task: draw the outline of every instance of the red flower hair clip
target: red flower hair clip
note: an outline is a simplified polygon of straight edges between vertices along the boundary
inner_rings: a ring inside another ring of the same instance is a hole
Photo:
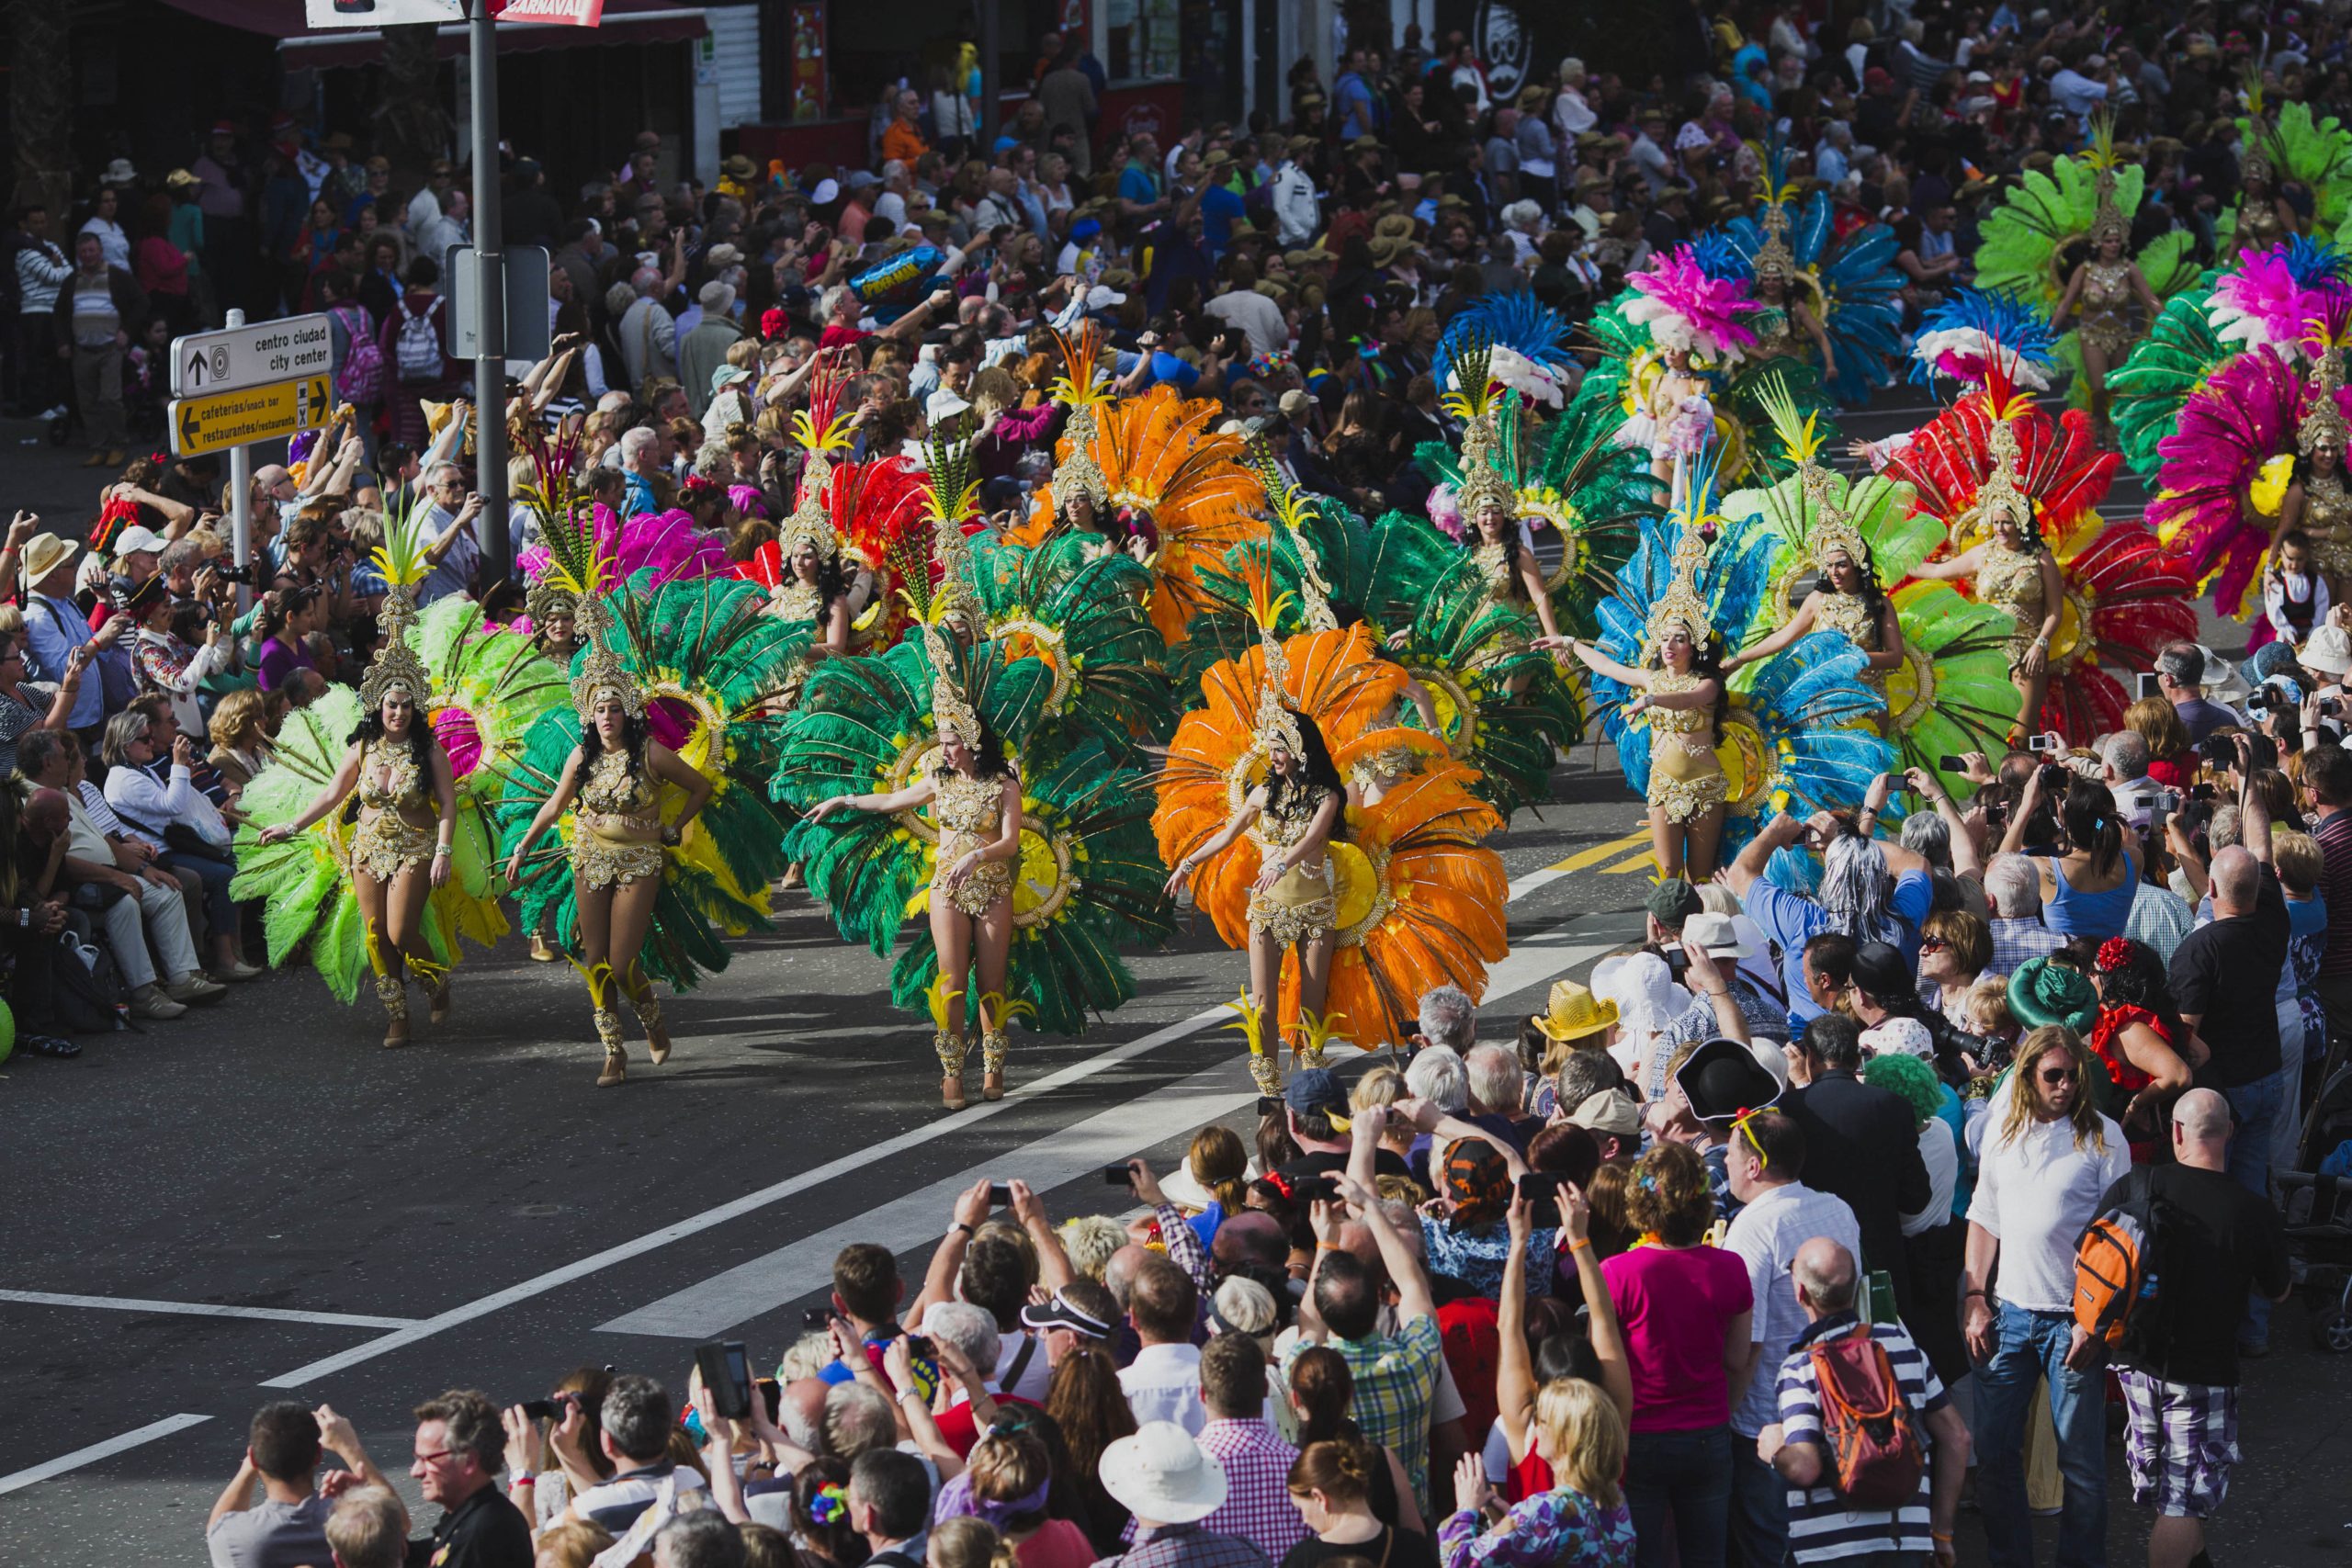
[[[2113,973],[2129,965],[2132,961],[2135,944],[2130,938],[2115,937],[2104,941],[2098,950],[2095,962],[2097,970],[2102,973]]]

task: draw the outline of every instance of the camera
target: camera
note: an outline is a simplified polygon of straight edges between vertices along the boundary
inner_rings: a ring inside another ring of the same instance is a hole
[[[1961,756],[1951,754],[1939,755],[1937,765],[1939,771],[1950,773],[1963,773],[1967,764]]]
[[[989,1185],[989,1201],[992,1207],[1002,1208],[1011,1206],[1012,1201],[1012,1194],[1009,1183],[994,1182]]]
[[[2045,794],[2063,791],[2067,787],[2070,777],[2069,770],[2056,762],[2043,762],[2038,770],[2041,783]]]
[[[2028,750],[2032,753],[2054,753],[2059,748],[2059,740],[2054,737],[2045,734],[2036,734],[2029,737],[2027,742]]]
[[[1102,1176],[1105,1185],[1115,1188],[1126,1188],[1132,1185],[1136,1174],[1129,1164],[1122,1163],[1104,1167]]]
[[[1295,1201],[1302,1204],[1338,1200],[1339,1190],[1336,1179],[1327,1174],[1304,1177],[1294,1184],[1292,1195]]]
[[[2342,706],[2339,699],[2328,697],[2318,699],[2317,707],[2318,714],[2327,717],[2340,717]]]
[[[249,586],[255,581],[254,565],[250,561],[243,566],[227,565],[215,565],[214,570],[219,578],[225,582]]]
[[[560,1422],[565,1419],[569,1409],[580,1405],[580,1397],[575,1393],[567,1393],[544,1398],[521,1402],[521,1408],[528,1419]]]
[[[1284,1111],[1284,1101],[1279,1097],[1260,1096],[1256,1103],[1256,1111],[1259,1116],[1263,1117],[1283,1115]]]
[[[743,1342],[709,1342],[696,1348],[695,1361],[706,1389],[711,1393],[715,1414],[726,1419],[743,1419],[751,1414],[752,1378]]]
[[[2158,790],[2153,797],[2154,807],[2159,814],[2169,815],[2175,813],[2180,808],[2183,797],[2177,790]]]
[[[806,1310],[803,1319],[803,1330],[821,1332],[828,1330],[833,1319],[833,1314],[829,1308],[818,1308]]]

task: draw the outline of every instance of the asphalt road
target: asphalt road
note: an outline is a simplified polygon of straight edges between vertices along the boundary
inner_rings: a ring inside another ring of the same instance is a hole
[[[888,1007],[886,964],[839,942],[820,911],[798,894],[785,901],[775,935],[742,943],[729,972],[668,1006],[678,1053],[613,1091],[592,1087],[599,1060],[581,986],[567,965],[530,964],[517,938],[458,972],[456,1017],[404,1052],[383,1052],[377,1009],[338,1007],[307,969],[266,976],[184,1020],[93,1042],[78,1061],[15,1058],[0,1070],[0,1116],[13,1201],[0,1213],[0,1393],[16,1415],[0,1427],[0,1562],[74,1568],[200,1560],[203,1517],[237,1463],[250,1411],[274,1397],[331,1402],[354,1420],[379,1462],[404,1473],[412,1404],[453,1384],[528,1398],[580,1362],[609,1363],[683,1384],[695,1342],[725,1334],[771,1363],[823,1290],[831,1254],[850,1239],[886,1241],[916,1274],[945,1224],[950,1195],[982,1176],[1032,1180],[1058,1214],[1119,1208],[1094,1171],[1131,1154],[1170,1159],[1207,1120],[1246,1121],[1253,1092],[1218,1007],[1240,987],[1244,964],[1204,928],[1136,961],[1142,995],[1076,1043],[1016,1041],[1010,1098],[950,1117],[937,1109],[927,1026]],[[1638,808],[1602,753],[1586,746],[1564,761],[1542,819],[1523,814],[1499,844],[1513,882],[1510,957],[1490,981],[1484,1034],[1505,1039],[1558,975],[1577,975],[1637,927],[1647,863]],[[2352,1366],[2306,1349],[2301,1306],[2280,1310],[2273,1358],[2250,1367],[2242,1465],[2213,1544],[2217,1562],[2328,1562],[2345,1551]],[[86,524],[91,476],[0,423],[0,504]],[[2128,1501],[2116,1444],[2110,1553],[2120,1563],[2142,1554],[2146,1520]],[[1893,410],[1854,423],[1870,436],[1920,417]]]

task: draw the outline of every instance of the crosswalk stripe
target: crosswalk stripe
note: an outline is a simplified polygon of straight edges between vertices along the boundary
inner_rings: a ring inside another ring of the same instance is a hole
[[[1623,852],[1633,846],[1648,844],[1648,829],[1645,827],[1619,839],[1582,850],[1557,863],[1550,869],[1564,873],[1574,872]]]
[[[1645,844],[1639,852],[1622,861],[1601,868],[1601,874],[1620,875],[1638,871],[1653,870],[1656,866],[1655,852]]]

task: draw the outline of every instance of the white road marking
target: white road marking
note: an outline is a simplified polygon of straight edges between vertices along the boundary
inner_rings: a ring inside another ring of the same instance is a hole
[[[853,1240],[877,1243],[899,1254],[935,1242],[941,1233],[941,1216],[978,1180],[1019,1178],[1042,1192],[1240,1110],[1257,1098],[1237,1062],[1227,1062],[980,1162],[599,1325],[600,1331],[702,1340],[823,1287],[835,1254]],[[1613,942],[1574,942],[1566,923],[1521,942],[1489,975],[1485,1002],[1492,1004],[1547,981],[1564,970],[1608,952]]]
[[[0,1495],[18,1490],[213,1419],[208,1415],[184,1413],[169,1416],[32,1467],[0,1477]]]
[[[841,1176],[866,1168],[937,1137],[941,1125],[928,1120],[899,1134],[608,1248],[266,1380],[260,1386],[297,1389],[601,1271],[765,1208]],[[977,1101],[956,1117],[954,1126],[959,1132],[1024,1101],[1101,1074],[1157,1048],[1228,1021],[1228,1010],[1221,1004],[1190,1015],[1133,1042],[1113,1047],[1010,1091],[1001,1102]],[[1577,961],[1545,948],[1549,931],[1523,942],[1529,964],[1548,964],[1545,978]],[[1497,998],[1532,982],[1515,978],[1520,953],[1516,950],[1490,973],[1488,995]],[[1566,874],[1553,866],[1530,873],[1510,883],[1507,901],[1514,901]]]
[[[0,1290],[0,1303],[156,1314],[245,1319],[333,1326],[397,1328],[415,1324],[414,1318],[316,1312],[297,1310],[10,1290]]]

